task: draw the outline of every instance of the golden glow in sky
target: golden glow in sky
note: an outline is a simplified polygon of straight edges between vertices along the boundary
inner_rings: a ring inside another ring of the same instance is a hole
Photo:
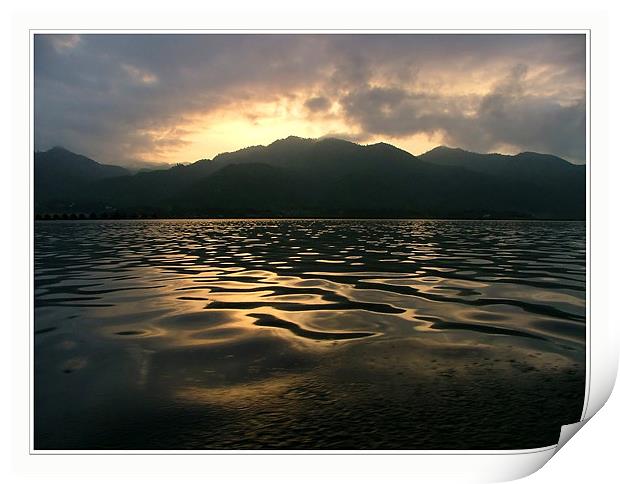
[[[325,136],[335,136],[366,144],[382,141],[393,144],[414,154],[423,153],[442,143],[441,135],[434,136],[424,133],[402,138],[386,136],[373,136],[358,141],[344,121],[335,117],[317,122],[293,111],[280,111],[274,105],[272,113],[255,117],[245,116],[234,110],[223,110],[198,119],[186,128],[192,133],[186,136],[187,144],[179,150],[175,148],[160,154],[154,161],[173,162],[180,161],[189,162],[204,158],[211,158],[220,153],[234,151],[248,146],[267,145],[276,140],[285,138],[290,135],[306,138],[319,138]],[[145,158],[150,153],[144,153]]]
[[[308,138],[332,136],[366,144],[384,141],[417,155],[442,144],[480,152],[504,152],[535,151],[555,154],[577,162],[585,160],[585,37],[581,35],[442,35],[438,34],[354,35],[51,35],[35,37],[35,149],[44,149],[59,145],[106,163],[187,163],[254,145],[265,145],[291,135]]]

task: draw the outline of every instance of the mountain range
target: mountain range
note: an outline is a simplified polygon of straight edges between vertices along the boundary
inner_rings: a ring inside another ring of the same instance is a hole
[[[307,139],[291,136],[264,146],[253,146],[186,165],[177,165],[170,168],[134,173],[122,167],[102,164],[59,147],[35,153],[34,166],[35,212],[39,218],[76,217],[213,217],[470,218],[585,219],[586,195],[586,173],[584,165],[576,165],[552,155],[525,152],[517,155],[479,154],[455,148],[439,147],[417,157],[390,144],[382,143],[363,145],[335,138]]]

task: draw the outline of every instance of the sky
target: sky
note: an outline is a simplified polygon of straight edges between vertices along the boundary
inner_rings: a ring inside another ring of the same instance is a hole
[[[105,163],[136,165],[148,163],[188,163],[252,145],[267,144],[290,135],[313,138],[334,136],[365,144],[384,141],[418,155],[440,144],[480,152],[517,153],[527,151],[550,153],[577,163],[585,162],[586,96],[585,36],[580,34],[442,34],[285,34],[191,34],[36,34],[34,46],[34,72],[35,150],[45,150],[58,145]]]

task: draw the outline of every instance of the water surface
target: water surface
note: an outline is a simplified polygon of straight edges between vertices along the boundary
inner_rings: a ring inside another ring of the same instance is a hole
[[[583,403],[585,339],[585,224],[581,222],[267,220],[167,221],[110,221],[36,222],[35,227],[35,449],[488,449],[531,448],[557,443],[560,426],[579,420]]]

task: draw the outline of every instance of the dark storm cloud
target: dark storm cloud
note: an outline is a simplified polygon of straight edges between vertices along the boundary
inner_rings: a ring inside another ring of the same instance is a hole
[[[310,111],[314,112],[327,110],[332,104],[327,97],[320,96],[308,98],[304,104]]]
[[[504,143],[532,150],[545,151],[577,160],[585,160],[585,138],[586,132],[585,99],[581,98],[564,103],[552,98],[527,93],[525,82],[526,66],[520,64],[490,93],[482,98],[475,117],[475,125],[480,131],[478,138],[481,148],[498,143]],[[465,141],[462,137],[463,132],[456,130],[449,137],[457,144]]]
[[[356,140],[379,136],[405,137],[417,134],[439,134],[446,143],[484,151],[507,145],[556,154],[583,161],[585,150],[585,38],[580,35],[179,35],[35,35],[35,147],[42,150],[58,144],[108,162],[148,159],[177,150],[181,158],[198,117],[227,109],[253,119],[260,115],[252,110],[253,103],[269,103],[285,98],[300,104],[311,122],[318,122],[316,115],[336,117]],[[488,90],[481,92],[477,84],[491,81]]]
[[[562,102],[554,98],[528,93],[525,86],[526,64],[517,64],[489,93],[481,97],[440,95],[405,90],[398,88],[363,88],[348,94],[341,101],[348,119],[359,124],[365,133],[399,137],[421,133],[432,133],[441,132],[446,143],[451,145],[479,151],[488,151],[500,146],[515,146],[525,150],[535,150],[557,154],[575,160],[585,160],[585,98]]]

